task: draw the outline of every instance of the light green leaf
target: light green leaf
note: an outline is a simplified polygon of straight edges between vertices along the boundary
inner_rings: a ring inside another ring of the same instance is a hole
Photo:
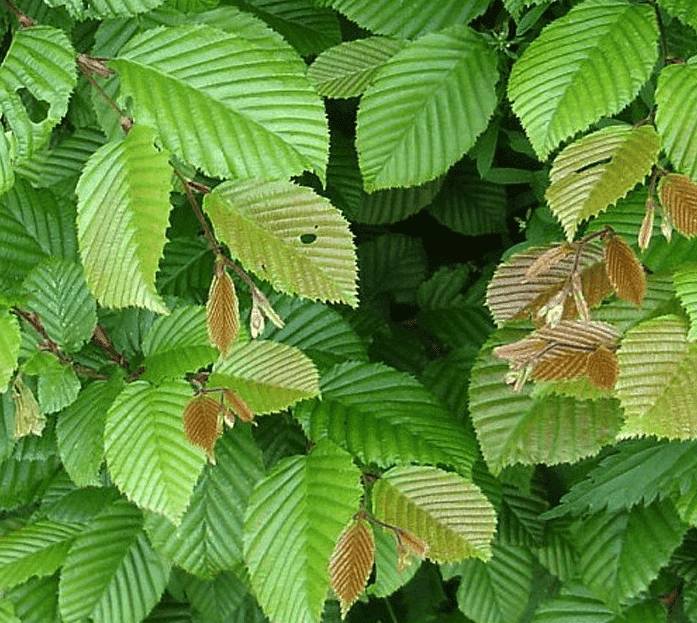
[[[194,491],[189,507],[178,526],[173,525],[166,518],[152,514],[147,517],[146,529],[154,547],[188,572],[203,578],[211,578],[223,570],[232,569],[242,561],[243,519],[251,491],[263,474],[263,458],[248,429],[235,427],[218,440],[215,446],[216,464],[207,466]]]
[[[697,6],[690,0],[658,0],[658,5],[667,12],[681,20],[684,23],[690,25],[697,31]]]
[[[496,527],[496,514],[494,508],[477,486],[457,474],[445,472],[434,467],[424,466],[400,466],[387,471],[374,485],[371,496],[376,517],[388,524],[401,528],[423,540],[427,546],[426,556],[436,562],[452,562],[472,557],[487,560],[491,557],[491,543]]]
[[[21,619],[21,623],[61,623],[58,608],[58,595],[59,581],[58,572],[52,576],[40,578],[33,578],[24,584],[16,587],[8,592],[8,598],[14,604],[16,613]]]
[[[77,20],[81,21],[90,18],[106,18],[132,16],[152,10],[162,4],[164,0],[87,0],[84,3],[80,0],[50,0],[46,3],[52,7],[65,6],[71,16]]]
[[[315,86],[319,95],[337,98],[346,98],[360,96],[372,82],[378,69],[390,58],[405,46],[406,41],[374,36],[342,43],[325,51],[316,58],[308,70],[308,78]]]
[[[548,25],[516,61],[509,78],[508,91],[514,111],[518,116],[538,156],[543,160],[563,141],[605,116],[617,113],[633,99],[652,72],[658,53],[657,44],[658,31],[652,8],[619,0],[585,0],[571,9],[567,14]]]
[[[554,394],[535,399],[533,387],[528,384],[517,393],[504,383],[504,375],[509,370],[506,363],[490,354],[489,346],[485,346],[472,370],[470,385],[470,412],[487,464],[492,471],[497,472],[507,465],[518,463],[533,464],[540,462],[555,464],[574,461],[597,452],[604,445],[613,441],[621,425],[622,416],[618,401],[614,399],[582,400]],[[504,329],[495,333],[488,345],[513,342],[524,335],[521,331]]]
[[[217,234],[229,247],[233,256],[239,259],[244,266],[282,291],[315,299],[344,302],[357,307],[356,282],[357,278],[355,253],[352,235],[342,214],[327,201],[309,189],[285,181],[267,182],[252,180],[245,182],[226,182],[216,187],[204,200],[204,207],[214,226]]]
[[[687,330],[683,321],[675,316],[667,315],[638,324],[626,333],[618,351],[619,375],[615,390],[624,410],[625,423],[620,436],[627,437],[651,435],[673,439],[691,439],[697,435],[697,344],[687,342]]]
[[[481,35],[463,26],[454,26],[441,32],[427,35],[411,43],[385,63],[362,98],[357,118],[357,136],[356,143],[365,189],[369,192],[383,188],[413,186],[432,180],[442,174],[468,150],[486,127],[496,104],[495,85],[498,78],[495,54]]]
[[[101,305],[116,307],[139,306],[164,314],[169,312],[155,289],[155,276],[164,245],[170,207],[169,196],[171,173],[167,154],[157,149],[153,143],[153,130],[136,124],[122,141],[108,143],[96,151],[89,159],[77,186],[78,202],[77,222],[81,255],[88,284]]]
[[[143,521],[141,512],[126,501],[120,500],[108,507],[94,519],[77,539],[71,548],[62,571],[60,581],[59,602],[62,619],[67,623],[79,623],[90,616],[96,623],[140,623],[160,599],[169,576],[170,564],[153,551],[142,529]]]
[[[235,391],[241,396],[255,414],[261,414],[279,411],[307,398],[317,396],[319,392],[319,380],[317,371],[312,361],[297,348],[276,342],[261,340],[254,340],[246,343],[236,343],[226,357],[217,361],[208,382],[208,388],[222,387]]]
[[[83,269],[79,264],[66,259],[47,258],[32,270],[25,280],[23,286],[28,295],[26,305],[29,311],[36,312],[48,334],[61,348],[69,352],[78,351],[92,336],[97,321],[96,304],[86,284]]]
[[[478,623],[505,623],[518,620],[526,606],[532,586],[533,574],[533,559],[528,548],[512,545],[495,543],[492,548],[494,556],[486,563],[479,560],[465,560],[461,567],[461,580],[457,595],[458,605],[461,611]]]
[[[294,408],[294,414],[312,440],[328,438],[360,458],[364,464],[373,463],[385,467],[398,463],[414,462],[451,465],[464,475],[469,475],[472,466],[478,455],[475,438],[422,385],[409,375],[380,364],[356,362],[349,362],[337,366],[323,375],[321,387],[322,400],[304,402]]]
[[[621,511],[615,514],[601,513],[585,518],[578,524],[573,538],[580,556],[579,569],[584,583],[597,595],[614,607],[624,603],[647,587],[656,576],[660,568],[668,562],[673,551],[681,542],[688,525],[681,522],[671,501],[643,506],[636,506],[628,511]],[[645,547],[650,542],[652,547]]]
[[[205,308],[200,306],[187,306],[178,308],[168,316],[156,318],[147,334],[143,338],[142,347],[145,358],[143,362],[146,371],[141,378],[157,382],[165,378],[178,378],[189,372],[193,373],[199,369],[212,363],[217,357],[217,350],[210,345],[206,325]]]
[[[35,25],[31,28],[20,29],[15,31],[9,48],[0,67],[0,105],[5,121],[13,133],[4,136],[0,153],[3,159],[0,169],[0,192],[6,192],[14,182],[11,167],[15,158],[22,159],[28,158],[48,141],[52,129],[67,112],[69,98],[76,84],[75,52],[66,34],[61,30],[48,26]],[[39,115],[42,120],[35,123],[17,91],[26,89],[36,100],[47,103],[49,108]]]
[[[231,178],[285,178],[309,169],[324,177],[328,148],[327,126],[322,103],[305,76],[305,64],[292,48],[263,24],[247,20],[238,32],[225,32],[211,26],[190,24],[180,27],[151,29],[131,39],[111,63],[120,77],[123,96],[132,98],[135,121],[156,127],[165,147],[210,175]],[[180,123],[193,110],[205,110],[207,114],[198,116],[195,124]]]
[[[697,136],[691,123],[690,116],[685,114],[686,110],[694,109],[697,105],[697,64],[692,62],[687,64],[670,64],[660,70],[656,91],[656,125],[662,140],[662,147],[677,170],[689,176],[693,179],[697,179]]]
[[[158,386],[153,386],[143,381],[137,381],[126,386],[116,399],[108,411],[104,434],[106,458],[110,474],[115,483],[129,498],[142,507],[164,515],[174,522],[178,522],[189,503],[194,486],[205,463],[205,454],[186,440],[183,430],[182,417],[185,408],[193,393],[190,385],[183,381],[166,381]]]
[[[23,623],[16,615],[14,605],[10,599],[6,597],[0,599],[0,620],[3,623]]]
[[[5,310],[0,313],[0,393],[4,393],[8,389],[8,384],[17,365],[21,341],[21,335],[18,321],[16,317]]]
[[[292,621],[296,623],[318,623],[329,586],[327,564],[338,536],[357,510],[362,490],[359,484],[360,472],[354,465],[350,456],[325,440],[317,444],[309,455],[284,458],[257,485],[252,493],[244,523],[244,557],[250,573],[252,586],[264,610],[272,621]]]
[[[363,27],[380,34],[399,36],[407,38],[414,38],[426,33],[440,30],[453,24],[466,23],[485,11],[488,5],[487,0],[445,0],[435,3],[428,0],[411,0],[401,3],[395,3],[388,0],[323,0],[323,4],[330,5]]]
[[[690,327],[687,334],[687,340],[693,342],[697,340],[697,266],[693,265],[685,265],[674,272],[672,277],[677,295],[681,303],[685,308],[690,319]]]
[[[80,389],[81,385],[73,368],[60,362],[56,356],[48,352],[37,351],[21,366],[24,373],[31,375],[38,375],[38,401],[43,413],[53,413],[71,404],[76,398]]]
[[[375,545],[375,582],[369,585],[366,590],[368,594],[381,598],[387,597],[406,584],[414,575],[419,567],[418,561],[410,560],[411,564],[407,564],[404,568],[400,569],[395,532],[390,530],[376,528],[374,529]]]
[[[581,621],[585,623],[612,623],[615,619],[615,614],[612,609],[590,593],[584,586],[573,584],[571,586],[562,588],[558,596],[542,605],[536,613],[533,619],[533,623],[577,623]]]
[[[597,131],[566,147],[555,159],[550,174],[551,183],[545,194],[552,211],[564,227],[568,240],[572,241],[580,222],[603,211],[625,195],[649,173],[658,156],[661,141],[652,126],[646,124],[635,129],[628,125],[612,125]]]
[[[76,400],[60,414],[56,426],[57,443],[62,462],[72,481],[81,487],[100,484],[98,477],[98,471],[104,459],[104,429],[107,411],[123,387],[120,378],[115,378],[108,382],[96,381],[81,391]]]
[[[33,576],[44,576],[51,575],[63,562],[75,536],[83,527],[77,524],[70,524],[48,520],[43,520],[14,531],[8,532],[0,536],[0,587],[3,591],[22,583]]]

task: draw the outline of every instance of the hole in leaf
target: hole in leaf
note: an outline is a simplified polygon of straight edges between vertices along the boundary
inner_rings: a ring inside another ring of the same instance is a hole
[[[20,88],[17,92],[24,106],[31,121],[35,123],[39,123],[46,119],[50,105],[46,100],[38,100],[27,88]]]
[[[300,239],[303,244],[312,244],[317,239],[317,235],[313,233],[312,233],[301,234]]]

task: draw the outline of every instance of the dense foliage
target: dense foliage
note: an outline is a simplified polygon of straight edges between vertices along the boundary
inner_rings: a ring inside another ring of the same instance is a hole
[[[270,622],[274,623],[355,622],[598,623],[697,622],[697,77],[697,3],[687,0],[4,0],[0,100],[4,132],[0,140],[0,623]]]

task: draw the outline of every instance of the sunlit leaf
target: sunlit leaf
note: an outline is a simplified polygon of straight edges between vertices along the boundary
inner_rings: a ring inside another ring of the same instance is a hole
[[[37,402],[31,389],[24,384],[19,377],[13,384],[12,397],[15,402],[13,437],[17,439],[30,435],[41,435],[46,424],[46,418]]]
[[[686,237],[694,237],[697,233],[697,183],[686,176],[677,174],[667,174],[661,180],[659,190],[663,206],[670,216],[673,226]]]
[[[222,406],[221,401],[205,395],[200,395],[191,399],[184,410],[183,421],[184,431],[190,442],[204,449],[210,460],[215,461],[214,448],[215,444],[222,432]]]
[[[621,237],[612,235],[605,240],[604,254],[605,264],[608,277],[619,297],[633,303],[638,307],[641,307],[646,291],[646,276],[644,271],[631,248]]]
[[[206,307],[206,325],[211,343],[225,356],[236,339],[239,332],[239,305],[234,284],[226,270],[223,266],[217,268],[210,287],[208,301]]]
[[[7,388],[13,372],[17,366],[21,340],[21,336],[18,322],[16,318],[8,312],[4,311],[0,313],[0,393],[4,393]]]

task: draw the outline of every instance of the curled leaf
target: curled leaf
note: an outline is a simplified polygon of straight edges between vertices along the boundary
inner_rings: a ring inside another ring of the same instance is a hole
[[[210,461],[215,464],[214,447],[222,432],[221,413],[222,409],[221,402],[205,395],[199,395],[191,399],[185,409],[183,419],[185,434],[191,443],[204,449]]]
[[[659,190],[661,199],[664,209],[669,215],[673,226],[687,237],[694,237],[697,233],[697,184],[688,176],[670,173],[662,178]]]
[[[233,281],[226,271],[223,264],[219,263],[216,267],[216,271],[210,287],[206,310],[206,321],[210,342],[225,356],[236,339],[239,332],[239,305]]]
[[[619,297],[641,307],[646,291],[646,274],[631,248],[623,239],[615,235],[607,236],[604,251],[605,263],[608,277]]]
[[[638,234],[638,245],[641,250],[644,251],[648,248],[652,237],[655,213],[657,206],[656,202],[650,197],[646,201],[646,210],[644,218]]]
[[[18,378],[14,383],[12,397],[15,401],[15,414],[13,432],[13,439],[19,439],[30,434],[40,436],[46,424],[46,417],[41,411],[32,391]]]
[[[344,530],[338,540],[329,562],[329,572],[331,585],[341,604],[342,618],[346,616],[347,612],[363,591],[370,575],[374,563],[375,547],[374,535],[371,527],[364,517],[359,513]]]

